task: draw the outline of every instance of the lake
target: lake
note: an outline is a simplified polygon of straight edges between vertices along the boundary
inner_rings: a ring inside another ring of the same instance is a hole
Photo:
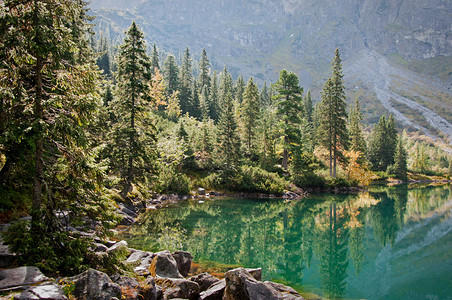
[[[179,249],[189,251],[197,264],[210,269],[224,271],[238,266],[263,268],[263,280],[270,280],[290,285],[307,298],[324,297],[330,299],[452,299],[452,189],[450,185],[440,186],[420,186],[410,187],[403,185],[392,187],[373,187],[367,192],[348,195],[323,194],[311,196],[299,201],[286,202],[280,199],[233,199],[227,198],[186,201],[171,207],[146,213],[139,225],[134,225],[120,236],[132,247],[148,251],[173,250]]]

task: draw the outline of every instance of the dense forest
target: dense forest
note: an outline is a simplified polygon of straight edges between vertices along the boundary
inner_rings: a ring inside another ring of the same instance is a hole
[[[114,201],[149,197],[155,193],[187,194],[199,187],[212,190],[254,192],[281,195],[287,190],[298,192],[302,189],[332,187],[363,186],[376,179],[396,178],[402,180],[417,178],[418,174],[450,176],[452,168],[451,158],[433,143],[414,139],[405,132],[400,133],[393,115],[382,116],[372,130],[364,131],[359,101],[347,108],[341,60],[339,48],[332,54],[331,75],[326,81],[318,101],[300,86],[298,75],[282,69],[277,82],[259,87],[252,78],[232,78],[226,66],[220,71],[211,71],[207,52],[203,50],[197,63],[188,47],[180,58],[168,53],[163,61],[156,45],[148,46],[140,29],[135,23],[131,24],[121,45],[115,47],[107,38],[94,36],[85,1],[80,0],[34,1],[4,0],[0,4],[0,211],[4,220],[31,215],[31,223],[17,223],[6,236],[7,241],[28,260],[47,270],[75,273],[86,264],[93,263],[84,255],[90,242],[77,232],[63,230],[70,224],[86,228],[102,238],[115,224]]]

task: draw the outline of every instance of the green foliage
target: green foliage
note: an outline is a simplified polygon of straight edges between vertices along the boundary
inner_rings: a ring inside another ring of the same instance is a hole
[[[180,172],[177,172],[174,167],[164,165],[160,167],[159,174],[157,178],[157,182],[156,191],[162,193],[174,193],[179,194],[186,195],[190,193],[190,180],[188,176]]]
[[[257,167],[249,166],[242,166],[241,170],[242,180],[237,190],[249,192],[257,192],[281,195],[288,185],[286,181],[277,174],[266,171]]]
[[[395,120],[391,114],[387,120],[385,116],[381,117],[379,121],[375,126],[369,139],[368,155],[369,161],[372,165],[372,170],[379,171],[385,171],[390,165],[394,164],[394,158],[397,142],[397,131],[395,127]]]

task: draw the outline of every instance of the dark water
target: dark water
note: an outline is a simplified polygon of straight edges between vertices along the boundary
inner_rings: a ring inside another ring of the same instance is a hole
[[[200,264],[230,268],[238,266],[251,267],[262,267],[265,279],[284,283],[293,287],[309,298],[311,294],[332,299],[452,299],[452,189],[450,185],[439,187],[428,186],[409,188],[405,186],[375,188],[368,192],[357,195],[316,195],[298,202],[285,203],[281,200],[227,199],[186,202],[176,206],[148,213],[141,223],[122,235],[132,247],[151,251],[183,249],[189,251]]]

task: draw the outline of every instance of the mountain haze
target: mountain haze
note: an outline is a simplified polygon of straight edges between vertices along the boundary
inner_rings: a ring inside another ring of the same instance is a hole
[[[266,0],[244,1],[235,0],[193,1],[178,0],[122,1],[93,0],[91,5],[97,18],[98,30],[119,41],[125,29],[135,20],[143,30],[149,43],[156,43],[160,50],[178,55],[188,46],[194,58],[198,59],[202,49],[206,47],[213,69],[220,70],[225,64],[234,76],[241,74],[246,78],[251,75],[259,82],[267,81],[274,82],[280,70],[284,68],[298,73],[302,87],[312,89],[314,97],[318,98],[323,83],[330,73],[329,66],[335,49],[339,48],[344,61],[345,77],[349,99],[360,98],[368,123],[374,123],[382,113],[392,112],[404,124],[422,131],[431,136],[441,136],[452,140],[452,21],[452,0],[348,0],[338,1],[316,0]],[[375,88],[378,80],[384,80],[385,84],[379,86],[386,91],[382,94]],[[413,78],[417,78],[422,84],[413,83]],[[386,66],[385,72],[380,72],[382,65]],[[368,69],[374,70],[373,75],[369,75]],[[412,106],[410,101],[419,104]],[[364,59],[366,64],[359,63]],[[383,79],[377,76],[388,76]]]

